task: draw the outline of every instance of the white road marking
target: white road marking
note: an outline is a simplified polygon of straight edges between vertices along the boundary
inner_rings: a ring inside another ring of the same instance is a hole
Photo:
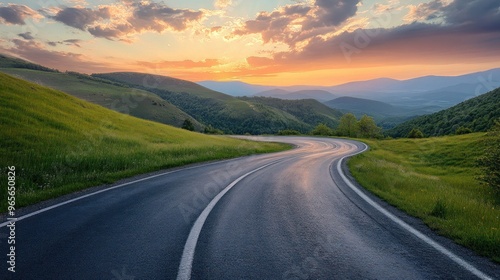
[[[366,144],[362,144],[366,147],[363,150],[352,155],[345,156],[340,159],[337,165],[337,169],[343,181],[355,192],[364,200],[373,207],[394,222],[406,230],[414,235],[418,238],[449,258],[456,263],[476,276],[481,279],[486,280],[492,280],[492,278],[487,275],[476,268],[471,264],[461,258],[450,251],[427,236],[414,228],[389,212],[380,205],[371,199],[355,186],[353,185],[343,172],[341,166],[343,160],[348,157],[359,154],[367,150],[368,146]]]
[[[234,158],[236,159],[231,159],[213,162],[194,166],[190,167],[181,168],[176,170],[170,171],[163,173],[136,180],[98,191],[94,192],[69,200],[35,211],[17,218],[16,223],[22,220],[42,213],[50,210],[85,198],[109,191],[129,185],[147,180],[158,177],[178,172],[212,165],[237,160],[242,158]],[[11,223],[8,221],[0,224],[0,228],[1,228]]]
[[[194,224],[188,236],[183,252],[181,260],[177,277],[177,280],[189,280],[191,277],[192,265],[197,242],[199,238],[202,228],[208,216],[220,199],[232,188],[238,183],[246,177],[277,162],[277,161],[270,163],[253,170],[241,176],[235,180],[224,189],[216,196],[212,200],[203,211],[197,219]]]

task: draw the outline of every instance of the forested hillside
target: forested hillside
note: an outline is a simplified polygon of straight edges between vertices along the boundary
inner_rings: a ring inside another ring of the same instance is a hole
[[[455,134],[459,128],[468,129],[473,132],[487,131],[493,125],[495,120],[500,118],[500,87],[490,92],[468,100],[448,109],[432,114],[419,117],[399,125],[387,132],[387,134],[393,137],[406,137],[410,131],[414,128],[421,130],[425,136],[438,136]]]

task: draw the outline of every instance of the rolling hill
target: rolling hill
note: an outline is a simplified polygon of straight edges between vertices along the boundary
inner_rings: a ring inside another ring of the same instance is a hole
[[[272,134],[284,129],[294,129],[303,132],[307,132],[313,128],[316,124],[308,123],[308,121],[283,110],[277,107],[262,103],[258,103],[254,102],[250,99],[241,99],[208,89],[194,83],[167,77],[142,73],[109,73],[107,74],[96,74],[92,76],[100,78],[127,84],[127,85],[150,91],[170,102],[188,113],[206,125],[211,125],[228,133],[245,134],[243,133],[260,134]]]
[[[339,120],[343,115],[340,111],[330,108],[327,106],[314,99],[290,100],[284,100],[276,98],[264,97],[255,97],[249,98],[245,96],[240,99],[277,108],[288,113],[305,122],[314,126],[315,124],[323,123],[331,127],[337,127]]]
[[[350,97],[341,97],[325,102],[324,104],[331,108],[337,109],[345,113],[352,113],[359,118],[365,115],[373,117],[377,124],[384,129],[390,129],[417,116],[433,113],[440,110],[440,107],[436,106],[409,107],[395,106],[384,102],[360,98]]]
[[[429,115],[421,116],[399,125],[388,131],[387,134],[393,137],[406,137],[413,128],[417,128],[421,130],[425,136],[438,136],[454,134],[459,127],[468,128],[475,132],[487,131],[493,125],[493,121],[500,118],[500,87],[492,91],[474,98],[470,99],[448,109]]]
[[[60,90],[76,97],[118,112],[149,120],[180,127],[186,119],[191,119],[195,126],[196,130],[202,131],[204,126],[197,121],[192,117],[170,103],[147,91],[131,88],[118,83],[112,83],[107,80],[98,79],[87,75],[71,72],[63,73],[56,71],[34,64],[5,56],[0,56],[0,71],[7,74],[45,86]]]
[[[99,184],[114,182],[119,179],[156,170],[195,162],[233,157],[257,153],[282,150],[283,146],[278,144],[258,143],[218,136],[209,136],[121,114],[61,92],[0,73],[0,130],[2,134],[0,138],[0,166],[16,166],[16,206],[23,206]],[[0,201],[0,212],[6,211],[7,199]],[[1,188],[0,197],[6,197],[7,188]],[[3,182],[7,173],[0,174]]]
[[[361,115],[366,114],[375,118],[375,119],[379,119],[384,118],[388,116],[393,116],[399,114],[401,110],[392,105],[382,102],[373,100],[351,97],[341,97],[325,102],[324,104],[331,108],[338,109],[346,112],[350,112],[358,116]]]

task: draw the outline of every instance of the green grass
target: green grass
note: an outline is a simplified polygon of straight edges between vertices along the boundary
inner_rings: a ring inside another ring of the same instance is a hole
[[[16,206],[21,207],[93,186],[111,182],[138,174],[198,162],[236,157],[250,154],[279,151],[290,147],[286,145],[273,143],[259,143],[218,136],[209,136],[139,119],[115,112],[76,98],[61,92],[30,83],[4,74],[0,74],[0,165],[0,191],[0,212],[6,211],[7,166],[16,166]]]
[[[482,155],[484,149],[482,142],[488,139],[484,132],[466,135],[412,140],[408,139],[371,141],[364,141],[370,145],[370,150],[351,159],[348,164],[353,175],[360,184],[389,203],[412,215],[420,218],[428,225],[439,233],[500,263],[500,208],[498,194],[487,186],[481,184],[475,179],[479,173],[479,169],[475,165],[475,160]]]

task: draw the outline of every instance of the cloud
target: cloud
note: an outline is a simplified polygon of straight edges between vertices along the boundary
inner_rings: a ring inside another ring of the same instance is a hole
[[[290,45],[295,43],[301,32],[297,28],[306,18],[309,12],[312,8],[303,4],[294,4],[281,7],[271,13],[267,12],[262,12],[253,20],[246,21],[243,27],[238,29],[233,32],[233,35],[241,36],[243,35],[260,33],[264,42],[266,43],[273,42],[284,42]]]
[[[314,10],[314,14],[303,23],[303,29],[308,30],[313,28],[337,26],[341,24],[351,17],[355,15],[357,11],[357,6],[360,0],[316,0],[315,3],[316,8]]]
[[[28,7],[29,6],[21,5],[10,4],[6,7],[0,7],[0,21],[7,24],[20,25],[25,25],[25,19],[29,17],[39,18],[41,17],[38,12],[35,11]]]
[[[88,26],[100,20],[105,19],[109,19],[111,16],[108,8],[101,8],[94,10],[87,8],[78,8],[68,7],[59,11],[56,15],[51,17],[51,18],[64,24],[81,30],[85,30]]]
[[[455,26],[466,26],[475,28],[478,30],[483,30],[487,28],[490,30],[498,30],[500,27],[500,1],[496,0],[456,0],[452,1],[434,0],[427,3],[422,3],[418,5],[409,5],[410,11],[405,17],[405,21],[426,21],[436,19],[441,19],[442,22],[448,25]]]
[[[181,61],[166,61],[152,62],[148,62],[142,61],[138,62],[138,65],[143,66],[150,68],[169,68],[173,69],[175,68],[179,69],[202,68],[209,68],[215,66],[220,65],[220,61],[217,59],[206,59],[202,61],[185,60]]]
[[[145,30],[153,30],[159,32],[163,31],[167,29],[172,29],[176,31],[180,31],[184,30],[188,27],[188,23],[202,19],[203,12],[186,9],[174,9],[162,4],[152,2],[148,3],[141,2],[132,4],[134,8],[133,15],[128,21],[134,26],[134,29],[142,31]]]
[[[455,0],[448,5],[442,7],[443,16],[448,24],[457,25],[468,25],[478,27],[481,29],[487,28],[490,30],[496,31],[500,30],[500,1],[496,0]]]
[[[435,0],[425,3],[421,3],[417,5],[409,5],[410,12],[404,17],[404,20],[408,22],[421,21],[425,21],[432,20],[437,18],[442,17],[442,10],[444,3],[440,0]]]
[[[298,43],[304,42],[316,36],[325,34],[333,31],[341,25],[346,22],[356,14],[359,0],[315,0],[313,4],[301,3],[294,4],[281,7],[272,12],[262,12],[253,20],[246,21],[242,27],[234,31],[232,34],[238,36],[250,34],[261,34],[264,43],[275,42],[282,42],[294,49]]]
[[[47,42],[47,44],[54,47],[58,45],[66,45],[70,46],[72,45],[80,48],[81,47],[80,42],[81,44],[82,40],[76,39],[67,39],[69,40],[59,41],[51,41]]]
[[[233,32],[233,35],[260,34],[265,43],[275,42],[284,43],[290,47],[288,51],[277,51],[267,56],[252,56],[247,58],[248,69],[247,73],[270,74],[274,73],[324,69],[336,69],[355,67],[368,67],[384,65],[399,65],[488,62],[494,59],[500,59],[500,1],[496,0],[445,0],[439,1],[435,0],[414,6],[408,6],[410,10],[405,19],[412,22],[389,28],[367,28],[363,23],[356,28],[350,25],[355,19],[358,1],[323,1],[316,0],[313,6],[302,4],[289,5],[271,12],[260,13],[255,19],[245,22],[243,26]],[[389,5],[374,5],[375,15],[390,13],[396,9]],[[291,16],[290,10],[300,11]]]
[[[183,31],[190,27],[190,23],[203,19],[204,12],[187,9],[178,9],[172,8],[160,3],[142,1],[138,2],[132,1],[123,1],[119,4],[110,6],[101,6],[97,9],[81,8],[65,8],[57,12],[52,18],[66,25],[82,30],[87,31],[94,36],[109,39],[128,40],[127,36],[148,32],[156,32],[160,33],[167,30],[178,31]]]
[[[231,0],[216,0],[214,4],[215,7],[219,9],[224,9],[230,7],[233,3],[233,1]]]
[[[30,32],[24,32],[26,33],[21,33],[17,35],[22,38],[27,40],[31,40],[35,38],[31,35],[32,33]]]

